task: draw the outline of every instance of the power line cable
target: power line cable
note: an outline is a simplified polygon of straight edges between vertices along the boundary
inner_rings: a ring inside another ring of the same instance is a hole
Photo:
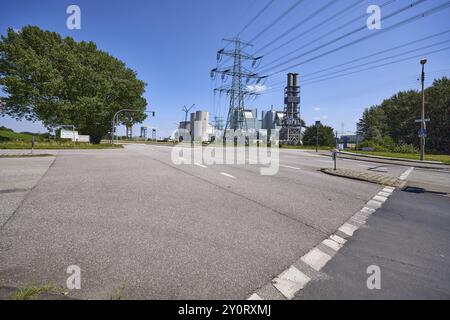
[[[315,25],[302,33],[288,40],[282,44],[278,46],[263,54],[264,57],[271,54],[285,46],[294,43],[294,41],[299,39],[306,35],[310,32],[326,25],[330,23],[341,15],[348,12],[352,8],[358,6],[363,1],[359,1],[345,8],[332,16]],[[336,32],[357,21],[366,16],[365,12],[364,14],[352,19],[352,20],[346,22],[340,26],[325,34],[313,40],[302,46],[302,48],[309,46],[309,45],[335,33]],[[393,3],[398,0],[390,0],[380,5],[380,9]],[[298,51],[299,47],[295,50],[293,50],[283,56],[288,56]],[[266,65],[269,66],[278,60],[274,60]]]
[[[259,11],[258,12],[243,28],[238,32],[236,36],[238,36],[241,34],[251,25],[274,3],[275,0],[269,0],[269,2]]]
[[[397,63],[406,61],[420,57],[422,57],[425,55],[429,55],[445,51],[450,49],[450,46],[442,48],[432,51],[431,51],[405,58],[374,66],[351,72],[338,75],[331,77],[325,78],[318,80],[304,83],[303,85],[308,85],[333,79],[339,78],[345,76],[354,74],[369,70],[371,70],[382,67],[390,65]]]
[[[387,60],[401,56],[411,53],[411,51],[409,50],[404,52],[389,56],[388,57],[382,58],[376,60],[361,64],[335,71],[328,74],[315,77],[305,80],[304,81],[305,83],[311,81],[312,81],[326,77],[343,72],[362,67]],[[413,51],[417,51],[430,48],[450,42],[450,40],[446,40],[444,41],[440,41],[440,42],[425,46],[416,49]]]
[[[271,23],[252,38],[249,42],[252,43],[268,30],[274,26],[279,22],[287,15],[292,12],[295,8],[303,2],[305,1],[303,0],[297,0],[295,3],[280,15]]]
[[[331,0],[323,6],[318,9],[306,18],[302,20],[298,23],[291,27],[278,37],[268,43],[256,51],[255,50],[255,54],[265,49],[280,40],[287,35],[291,34],[292,32],[293,31],[301,26],[305,23],[312,19],[316,16],[324,11],[329,7],[333,5],[338,0]]]
[[[441,32],[425,37],[412,41],[387,49],[376,52],[375,53],[358,58],[348,61],[344,63],[325,68],[321,70],[307,74],[302,75],[302,78],[309,77],[313,75],[334,69],[343,66],[369,58],[385,53],[392,51],[409,46],[413,44],[431,39],[448,33],[450,32],[450,28],[448,30]]]
[[[436,13],[442,11],[450,6],[450,1],[447,1],[443,4],[438,6],[401,21],[393,25],[366,36],[357,39],[333,49],[313,57],[301,62],[282,69],[276,72],[273,72],[270,76],[281,73],[304,64],[318,59],[322,57],[341,50],[348,47],[360,42],[364,41],[383,34],[404,25],[406,25],[425,17]],[[279,66],[286,64],[287,63],[281,63]]]
[[[365,30],[368,26],[364,25],[336,38],[318,46],[310,50],[300,54],[276,65],[272,67],[267,67],[261,72],[265,73],[278,67],[282,66],[299,58],[307,55],[335,43],[352,35],[361,31]],[[424,2],[429,0],[418,0],[413,3],[403,7],[386,16],[382,21],[385,21],[391,18]],[[381,34],[386,29],[382,30],[371,35],[365,37],[366,39],[372,36],[377,34]],[[292,52],[298,51],[298,49],[294,51]],[[271,64],[274,62],[270,63]]]

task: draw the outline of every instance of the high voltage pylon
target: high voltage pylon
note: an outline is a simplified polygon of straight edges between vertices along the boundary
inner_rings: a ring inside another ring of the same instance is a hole
[[[214,80],[217,74],[220,74],[223,81],[225,81],[227,76],[231,76],[232,80],[231,85],[222,86],[214,89],[215,92],[226,93],[230,99],[229,109],[225,129],[238,130],[247,130],[247,124],[244,115],[244,102],[246,98],[259,95],[255,90],[249,90],[247,85],[252,81],[257,86],[261,81],[267,77],[261,76],[247,68],[243,66],[244,61],[252,61],[251,66],[253,69],[262,57],[255,57],[246,53],[241,49],[244,47],[250,47],[253,45],[243,42],[240,38],[236,37],[231,39],[223,39],[230,43],[234,43],[234,49],[230,50],[220,49],[217,53],[217,60],[219,63],[223,56],[227,56],[233,58],[234,62],[232,67],[228,67],[216,68],[211,70],[211,76]],[[245,86],[242,80],[246,81]]]

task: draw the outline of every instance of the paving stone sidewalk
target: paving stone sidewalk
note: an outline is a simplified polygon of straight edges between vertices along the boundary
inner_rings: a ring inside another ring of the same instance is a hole
[[[365,172],[348,169],[340,169],[334,170],[331,168],[325,168],[320,170],[327,174],[353,179],[375,183],[382,185],[396,187],[402,187],[405,185],[405,181],[400,179],[399,178],[381,174],[370,172]]]

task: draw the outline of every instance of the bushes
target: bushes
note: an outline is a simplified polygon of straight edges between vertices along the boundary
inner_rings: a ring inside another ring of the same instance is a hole
[[[418,149],[414,145],[408,144],[404,144],[396,145],[390,136],[386,136],[381,139],[366,140],[357,145],[359,150],[366,148],[371,148],[377,152],[385,152],[406,153],[417,153]]]
[[[419,151],[414,145],[408,144],[403,144],[401,145],[395,146],[395,148],[391,151],[398,153],[418,153]]]

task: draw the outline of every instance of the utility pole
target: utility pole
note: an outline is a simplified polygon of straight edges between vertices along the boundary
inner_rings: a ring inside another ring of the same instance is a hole
[[[425,94],[424,89],[425,73],[424,68],[427,61],[428,60],[424,59],[420,61],[420,62],[422,66],[421,83],[422,98],[421,119],[421,129],[419,134],[420,138],[420,160],[423,161],[425,156],[425,140],[426,134],[425,113]]]
[[[316,152],[318,152],[319,142],[319,127],[321,126],[321,122],[320,121],[316,121],[315,123],[316,129]]]

